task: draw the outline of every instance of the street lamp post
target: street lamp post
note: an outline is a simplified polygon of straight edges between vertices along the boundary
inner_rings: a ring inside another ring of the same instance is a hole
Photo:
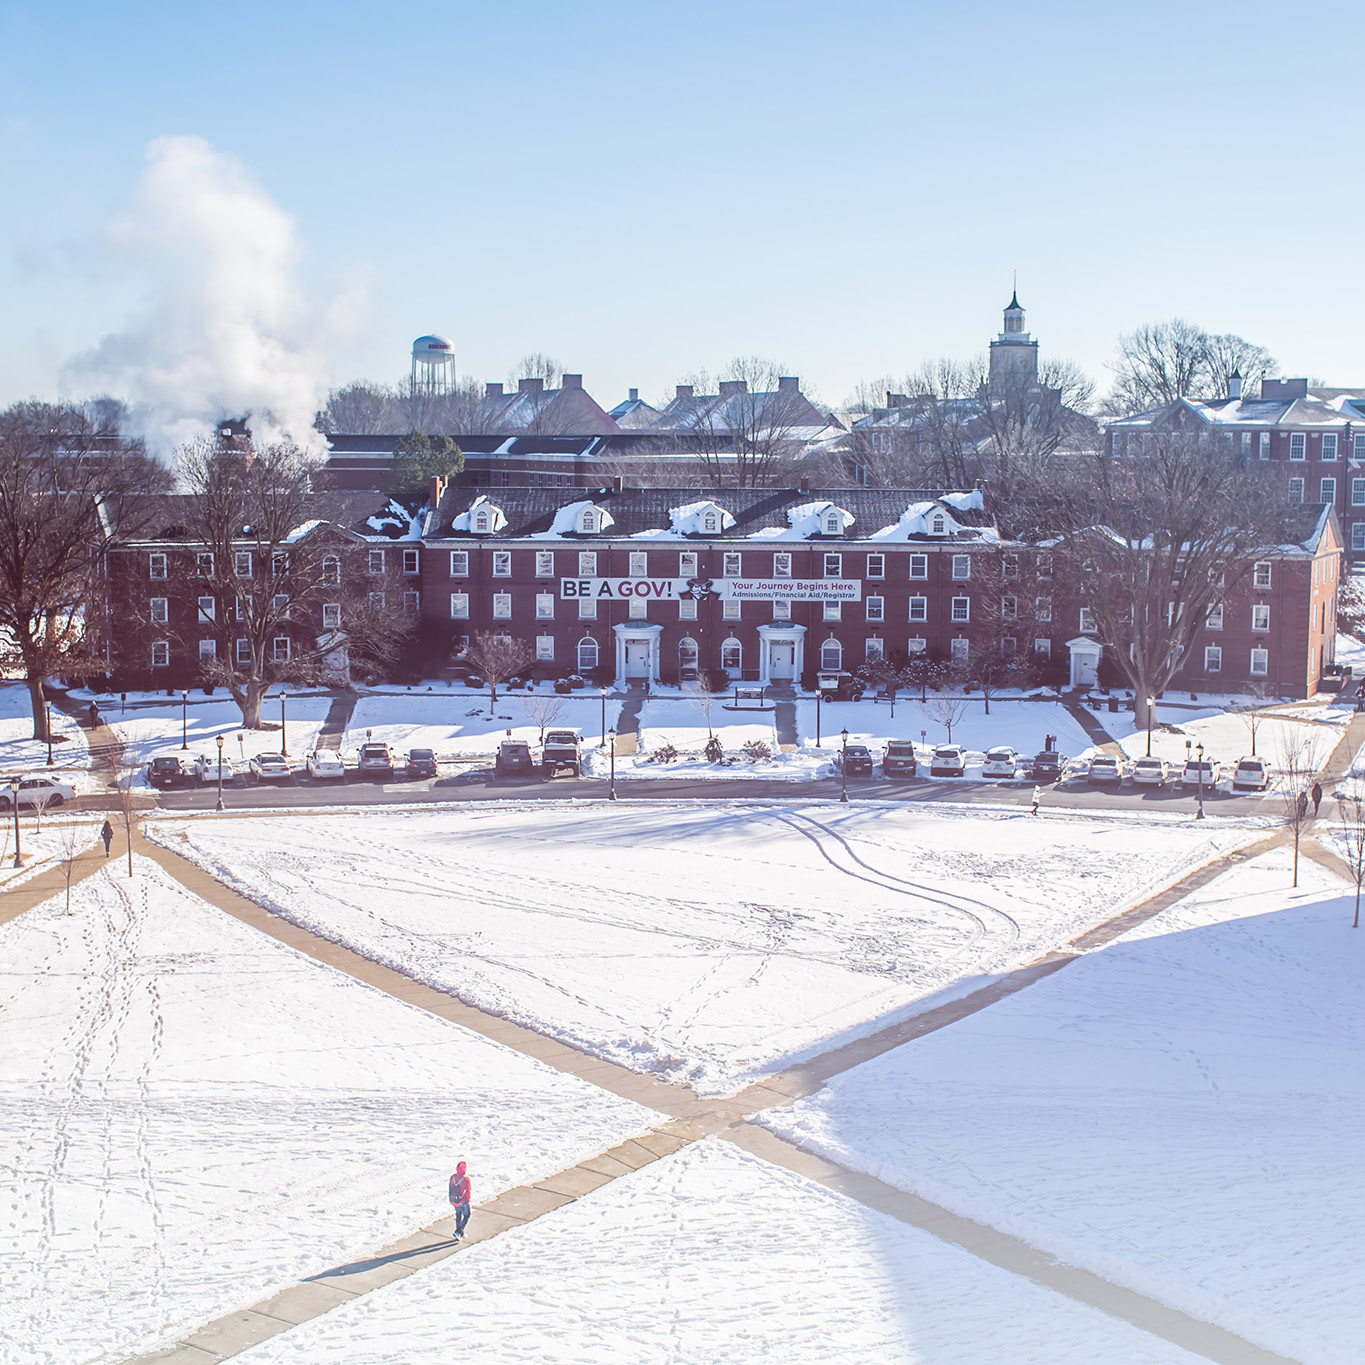
[[[282,743],[281,752],[284,757],[288,757],[286,722],[286,704],[287,698],[286,693],[282,690],[280,694],[281,714],[281,735]]]
[[[1146,704],[1148,712],[1147,729],[1147,741],[1146,756],[1151,757],[1151,737],[1155,699],[1149,695],[1146,699]]]
[[[220,812],[224,810],[222,791],[222,770],[224,738],[221,734],[217,736],[218,759],[217,776],[217,799],[216,810]]]
[[[54,767],[53,744],[50,703],[45,703],[45,725],[47,740],[47,767]]]
[[[604,686],[599,689],[601,700],[601,729],[600,733],[599,748],[605,747],[607,730],[606,725],[606,704],[608,693],[608,688]]]
[[[16,776],[11,778],[9,784],[14,820],[15,846],[16,850],[13,865],[17,869],[22,867],[20,844],[20,830],[18,796],[20,783],[19,778]]]
[[[182,751],[188,751],[187,734],[187,709],[188,691],[182,688]]]
[[[821,745],[821,707],[823,696],[823,690],[819,685],[819,680],[817,677],[816,700],[816,719],[817,723],[816,746],[817,751]]]
[[[610,741],[610,769],[609,800],[614,802],[617,798],[615,787],[615,757],[617,732],[614,727],[609,731]]]
[[[1201,743],[1195,746],[1198,759],[1198,802],[1197,819],[1205,819],[1202,788],[1203,784],[1203,759],[1204,747]]]
[[[841,775],[841,788],[840,801],[846,803],[848,799],[846,781],[847,766],[846,757],[848,732],[845,727],[841,732],[841,738],[842,742],[840,771]]]

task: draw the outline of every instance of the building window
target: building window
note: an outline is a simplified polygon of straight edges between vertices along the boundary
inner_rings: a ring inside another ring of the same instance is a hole
[[[823,575],[826,579],[842,577],[842,554],[824,554],[823,559]]]
[[[1253,631],[1262,632],[1270,631],[1270,604],[1258,603],[1252,605],[1252,620],[1251,627]]]
[[[451,593],[450,598],[450,615],[452,619],[469,619],[469,595],[465,593]]]
[[[950,656],[953,661],[959,663],[965,663],[969,656],[969,641],[965,638],[959,637],[950,641]]]
[[[169,667],[170,656],[169,651],[169,642],[159,641],[152,644],[151,648],[152,658],[151,663],[153,668]]]
[[[1351,478],[1351,505],[1356,506],[1365,506],[1365,478]]]
[[[1288,483],[1288,501],[1292,504],[1302,504],[1304,500],[1304,478],[1289,478]]]
[[[882,579],[885,575],[885,556],[881,554],[869,554],[867,558],[867,565],[866,574],[869,579]]]
[[[597,509],[590,507],[583,510],[580,519],[580,530],[584,533],[593,534],[599,529],[599,518]]]
[[[273,637],[272,646],[272,654],[274,662],[287,662],[290,658],[291,641],[288,636]]]
[[[1250,461],[1252,454],[1252,434],[1244,432],[1240,436],[1240,450],[1241,456],[1244,461]]]
[[[838,640],[828,639],[822,643],[820,655],[820,667],[823,672],[837,672],[841,670],[842,664],[842,647]]]
[[[1017,619],[1017,599],[1013,596],[1006,596],[1001,599],[1001,619],[1012,620]]]
[[[1204,647],[1204,670],[1206,674],[1213,674],[1221,671],[1221,657],[1222,651],[1220,646],[1213,645]]]
[[[512,572],[512,557],[509,551],[494,552],[492,559],[492,576],[510,577]]]
[[[1007,579],[1016,579],[1018,575],[1018,554],[1008,553],[1002,556],[1002,578]]]
[[[486,510],[481,509],[474,514],[472,528],[475,533],[487,534],[491,529],[491,513]],[[507,479],[507,475],[504,470],[502,482],[505,486]]]
[[[578,617],[580,620],[597,619],[597,603],[594,599],[579,598],[578,603]]]
[[[1334,505],[1336,500],[1336,478],[1322,478],[1320,481],[1319,502]]]
[[[597,552],[580,552],[578,556],[578,577],[595,577],[597,573]]]
[[[678,572],[680,577],[693,578],[698,576],[698,555],[694,552],[684,552],[679,554],[679,567]]]
[[[205,596],[197,598],[198,614],[198,621],[203,622],[213,622],[216,618],[216,600],[210,596]]]
[[[236,552],[234,556],[234,572],[237,577],[252,577],[252,554],[248,551],[243,552]],[[325,559],[324,564],[324,573],[327,562]]]
[[[214,555],[210,552],[196,554],[196,573],[198,577],[214,577]]]
[[[1354,434],[1353,441],[1354,458],[1358,461],[1365,461],[1365,434]]]
[[[579,641],[577,648],[577,668],[580,673],[586,673],[595,669],[598,665],[598,643],[590,637],[585,637]]]
[[[911,637],[907,643],[907,652],[912,655],[924,653],[927,647],[927,640],[923,637]]]
[[[250,665],[252,661],[251,641],[246,638],[238,638],[235,642],[235,654],[237,665]]]
[[[970,578],[970,555],[953,555],[952,560],[952,579],[957,580],[966,580]]]
[[[416,590],[406,590],[403,594],[403,611],[405,615],[417,615],[420,607],[420,592]]]
[[[835,510],[831,510],[826,513],[824,521],[824,530],[826,535],[839,535],[842,529],[840,514]]]
[[[772,601],[772,612],[774,620],[790,621],[791,617],[791,603],[787,600],[782,599]]]
[[[1272,564],[1267,561],[1259,561],[1254,564],[1253,571],[1253,586],[1257,588],[1270,588],[1272,581]]]
[[[679,620],[697,620],[697,609],[698,605],[695,599],[687,598],[679,599]]]
[[[952,597],[951,602],[951,621],[964,623],[970,621],[970,597]]]
[[[150,598],[150,619],[152,623],[163,624],[168,622],[168,599],[164,597]]]
[[[737,553],[726,553],[723,558],[723,577],[738,577],[741,572],[741,556]]]
[[[946,517],[941,513],[937,513],[932,516],[930,524],[930,530],[931,534],[942,535],[946,533],[947,528]]]
[[[536,594],[535,603],[535,612],[537,620],[554,619],[554,595],[547,593]]]
[[[841,603],[837,601],[826,601],[822,603],[822,620],[827,621],[837,621],[841,620]]]
[[[464,551],[451,551],[450,556],[450,576],[456,578],[468,577],[469,554]]]
[[[742,669],[742,647],[740,641],[731,636],[722,643],[720,656],[722,668],[729,672],[736,674],[740,673]]]
[[[328,603],[323,605],[322,614],[322,620],[323,628],[327,630],[340,630],[341,618],[341,608],[339,603]]]
[[[634,620],[647,619],[648,614],[647,609],[648,604],[645,598],[633,597],[629,601],[628,615],[629,619]]]
[[[1002,637],[1000,641],[1000,647],[1002,656],[1007,657],[1014,656],[1017,652],[1017,638],[1013,637]]]
[[[381,549],[370,549],[368,553],[368,573],[372,575],[382,575],[385,571],[385,551]]]
[[[678,662],[680,673],[689,673],[694,675],[699,665],[699,647],[696,640],[688,636],[680,640],[678,644]]]
[[[493,598],[493,619],[510,619],[512,614],[512,599],[510,593],[494,593]]]
[[[866,600],[866,620],[870,622],[884,622],[884,598],[880,596],[869,596]]]
[[[927,570],[928,556],[924,554],[910,554],[909,559],[909,578],[913,580],[918,579],[927,579]]]
[[[717,514],[713,512],[708,512],[704,515],[703,522],[703,528],[706,533],[714,533],[718,531],[719,527]]]
[[[1323,461],[1336,461],[1338,452],[1337,437],[1336,433],[1323,433],[1322,441],[1321,457]]]
[[[647,562],[648,558],[647,552],[629,552],[629,574],[633,577],[647,577],[648,567]]]
[[[1079,629],[1082,634],[1095,633],[1096,627],[1093,612],[1089,607],[1080,607],[1079,612]]]
[[[167,576],[167,555],[163,553],[151,553],[149,557],[149,577],[154,580],[165,580]],[[1360,485],[1365,489],[1365,480],[1359,480]],[[1364,494],[1361,501],[1365,501]]]
[[[1356,522],[1351,525],[1351,547],[1353,551],[1365,550],[1365,522]]]
[[[383,592],[369,592],[368,599],[371,611],[382,612],[386,609],[386,594]]]
[[[536,637],[536,660],[543,662],[554,662],[554,636],[541,635]]]
[[[1048,597],[1035,597],[1035,617],[1037,621],[1050,623],[1052,618],[1052,599]]]
[[[911,596],[909,600],[909,613],[908,618],[910,622],[927,622],[927,598],[920,596]]]
[[[742,613],[742,604],[741,600],[723,599],[722,604],[722,619],[727,620],[740,620]]]
[[[1268,461],[1271,457],[1271,435],[1267,432],[1263,432],[1259,434],[1259,459],[1262,461]]]
[[[276,594],[272,600],[272,604],[274,611],[282,617],[287,618],[289,614],[289,598],[287,594]]]
[[[1266,676],[1268,672],[1268,650],[1264,648],[1253,648],[1250,653],[1250,675],[1255,676]]]
[[[198,642],[198,656],[201,665],[216,661],[216,641],[212,639],[203,639]]]
[[[554,552],[536,552],[536,577],[545,578],[553,577],[554,569]]]
[[[1211,606],[1207,609],[1205,627],[1209,630],[1221,631],[1223,627],[1223,615],[1224,609],[1223,604],[1219,603]]]
[[[1037,578],[1045,580],[1051,580],[1053,572],[1053,558],[1051,554],[1044,553],[1037,556],[1036,564]]]
[[[1291,433],[1290,438],[1290,449],[1289,460],[1294,461],[1303,461],[1306,456],[1306,433]]]
[[[340,560],[338,556],[330,555],[324,557],[322,564],[322,582],[324,586],[339,586],[341,581],[340,572]]]
[[[1033,646],[1033,652],[1036,657],[1041,660],[1049,660],[1051,656],[1051,640],[1047,638],[1034,639]]]
[[[865,660],[869,662],[884,659],[884,642],[881,638],[873,636],[868,638],[865,642]]]

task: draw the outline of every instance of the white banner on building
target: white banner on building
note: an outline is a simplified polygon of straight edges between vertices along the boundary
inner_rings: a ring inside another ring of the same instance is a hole
[[[685,599],[700,601],[715,598],[724,600],[850,602],[861,602],[861,580],[837,579],[825,580],[706,578],[662,578],[640,577],[600,578],[561,578],[561,599],[618,601],[635,599],[675,601]]]

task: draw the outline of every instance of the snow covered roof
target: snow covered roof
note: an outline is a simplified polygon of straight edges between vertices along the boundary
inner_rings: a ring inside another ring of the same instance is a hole
[[[1211,427],[1264,428],[1317,428],[1340,431],[1362,415],[1350,405],[1360,396],[1359,391],[1337,391],[1319,390],[1302,397],[1194,399],[1182,398],[1164,406],[1110,422],[1109,426],[1113,431],[1152,430],[1166,425],[1184,414],[1190,414]]]
[[[466,510],[454,519],[450,530],[468,534],[477,533],[488,534],[504,530],[508,524],[505,513],[485,495],[479,495],[473,499]],[[486,516],[486,524],[481,519]]]
[[[569,504],[557,510],[549,528],[532,534],[527,538],[538,539],[555,539],[568,536],[578,536],[603,531],[615,523],[611,514],[592,500],[581,500]],[[585,520],[585,513],[592,513],[591,525]]]
[[[870,539],[893,543],[924,540],[940,540],[964,536],[996,543],[1000,540],[994,525],[981,525],[977,514],[984,514],[984,499],[980,489],[967,493],[953,493],[934,499],[910,502],[894,524],[884,526],[871,534]]]

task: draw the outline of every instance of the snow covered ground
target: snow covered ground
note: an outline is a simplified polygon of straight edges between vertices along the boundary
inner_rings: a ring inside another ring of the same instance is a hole
[[[1250,834],[1225,825],[1030,817],[1026,813],[885,806],[811,807],[531,806],[211,820],[157,819],[150,827],[156,836],[283,915],[493,1011],[534,1026],[609,1059],[723,1092],[796,1058],[905,1016],[1039,955]]]
[[[577,1365],[589,1362],[832,1365],[1193,1365],[1199,1358],[1094,1309],[1085,1307],[715,1139],[707,1139],[537,1220],[273,1338],[237,1357],[245,1365],[304,1365],[343,1360],[350,1365],[411,1365],[411,1361],[481,1362],[493,1365]]]
[[[1309,1365],[1342,1365],[1359,1359],[1365,1324],[1354,1245],[1365,1216],[1365,1173],[1356,1155],[1365,1111],[1365,1003],[1359,986],[1365,966],[1365,934],[1350,929],[1353,889],[1303,859],[1298,892],[1290,890],[1288,851],[1278,850],[1224,875],[1116,943],[1002,1003],[838,1077],[819,1095],[766,1117],[772,1128],[832,1156]]]
[[[492,755],[511,728],[513,737],[539,746],[540,723],[532,714],[540,703],[559,707],[559,713],[547,727],[580,729],[585,746],[596,746],[602,735],[602,703],[599,693],[556,694],[551,690],[500,692],[496,713],[489,715],[487,691],[443,687],[432,692],[367,695],[360,698],[350,720],[342,747],[350,751],[359,748],[370,731],[375,742],[384,741],[403,753],[414,747],[432,748],[438,756]],[[621,699],[607,698],[606,726],[615,726],[621,710]]]
[[[123,1358],[343,1260],[361,1256],[447,1212],[445,1182],[457,1157],[469,1159],[478,1197],[558,1171],[659,1121],[658,1116],[419,1011],[301,956],[214,910],[140,858],[131,882],[121,859],[77,886],[69,916],[57,899],[0,928],[0,1161],[7,1193],[0,1216],[0,1361],[7,1365],[58,1365]]]
[[[665,745],[671,745],[682,753],[699,753],[704,749],[710,733],[714,732],[728,753],[751,741],[763,742],[775,754],[778,747],[773,711],[747,713],[725,710],[722,703],[726,698],[718,697],[712,705],[709,730],[705,717],[688,700],[650,698],[640,707],[639,748],[642,754],[648,754]]]
[[[0,685],[0,771],[6,774],[29,771],[46,771],[47,745],[33,739],[33,716],[30,695],[26,684],[9,683]],[[77,723],[54,706],[51,711],[53,734],[63,738],[53,746],[54,761],[60,769],[84,770],[89,767],[90,757],[86,734]],[[68,778],[76,778],[79,786],[84,787],[84,773],[66,772]]]
[[[17,869],[13,865],[15,851],[13,813],[0,814],[0,889],[8,889],[62,861],[70,853],[79,856],[83,850],[93,847],[98,839],[98,833],[106,817],[105,813],[83,816],[54,811],[29,813],[27,808],[21,808],[20,848],[23,866]],[[113,847],[117,849],[127,849],[120,824]],[[121,817],[110,814],[109,818],[117,825]]]

